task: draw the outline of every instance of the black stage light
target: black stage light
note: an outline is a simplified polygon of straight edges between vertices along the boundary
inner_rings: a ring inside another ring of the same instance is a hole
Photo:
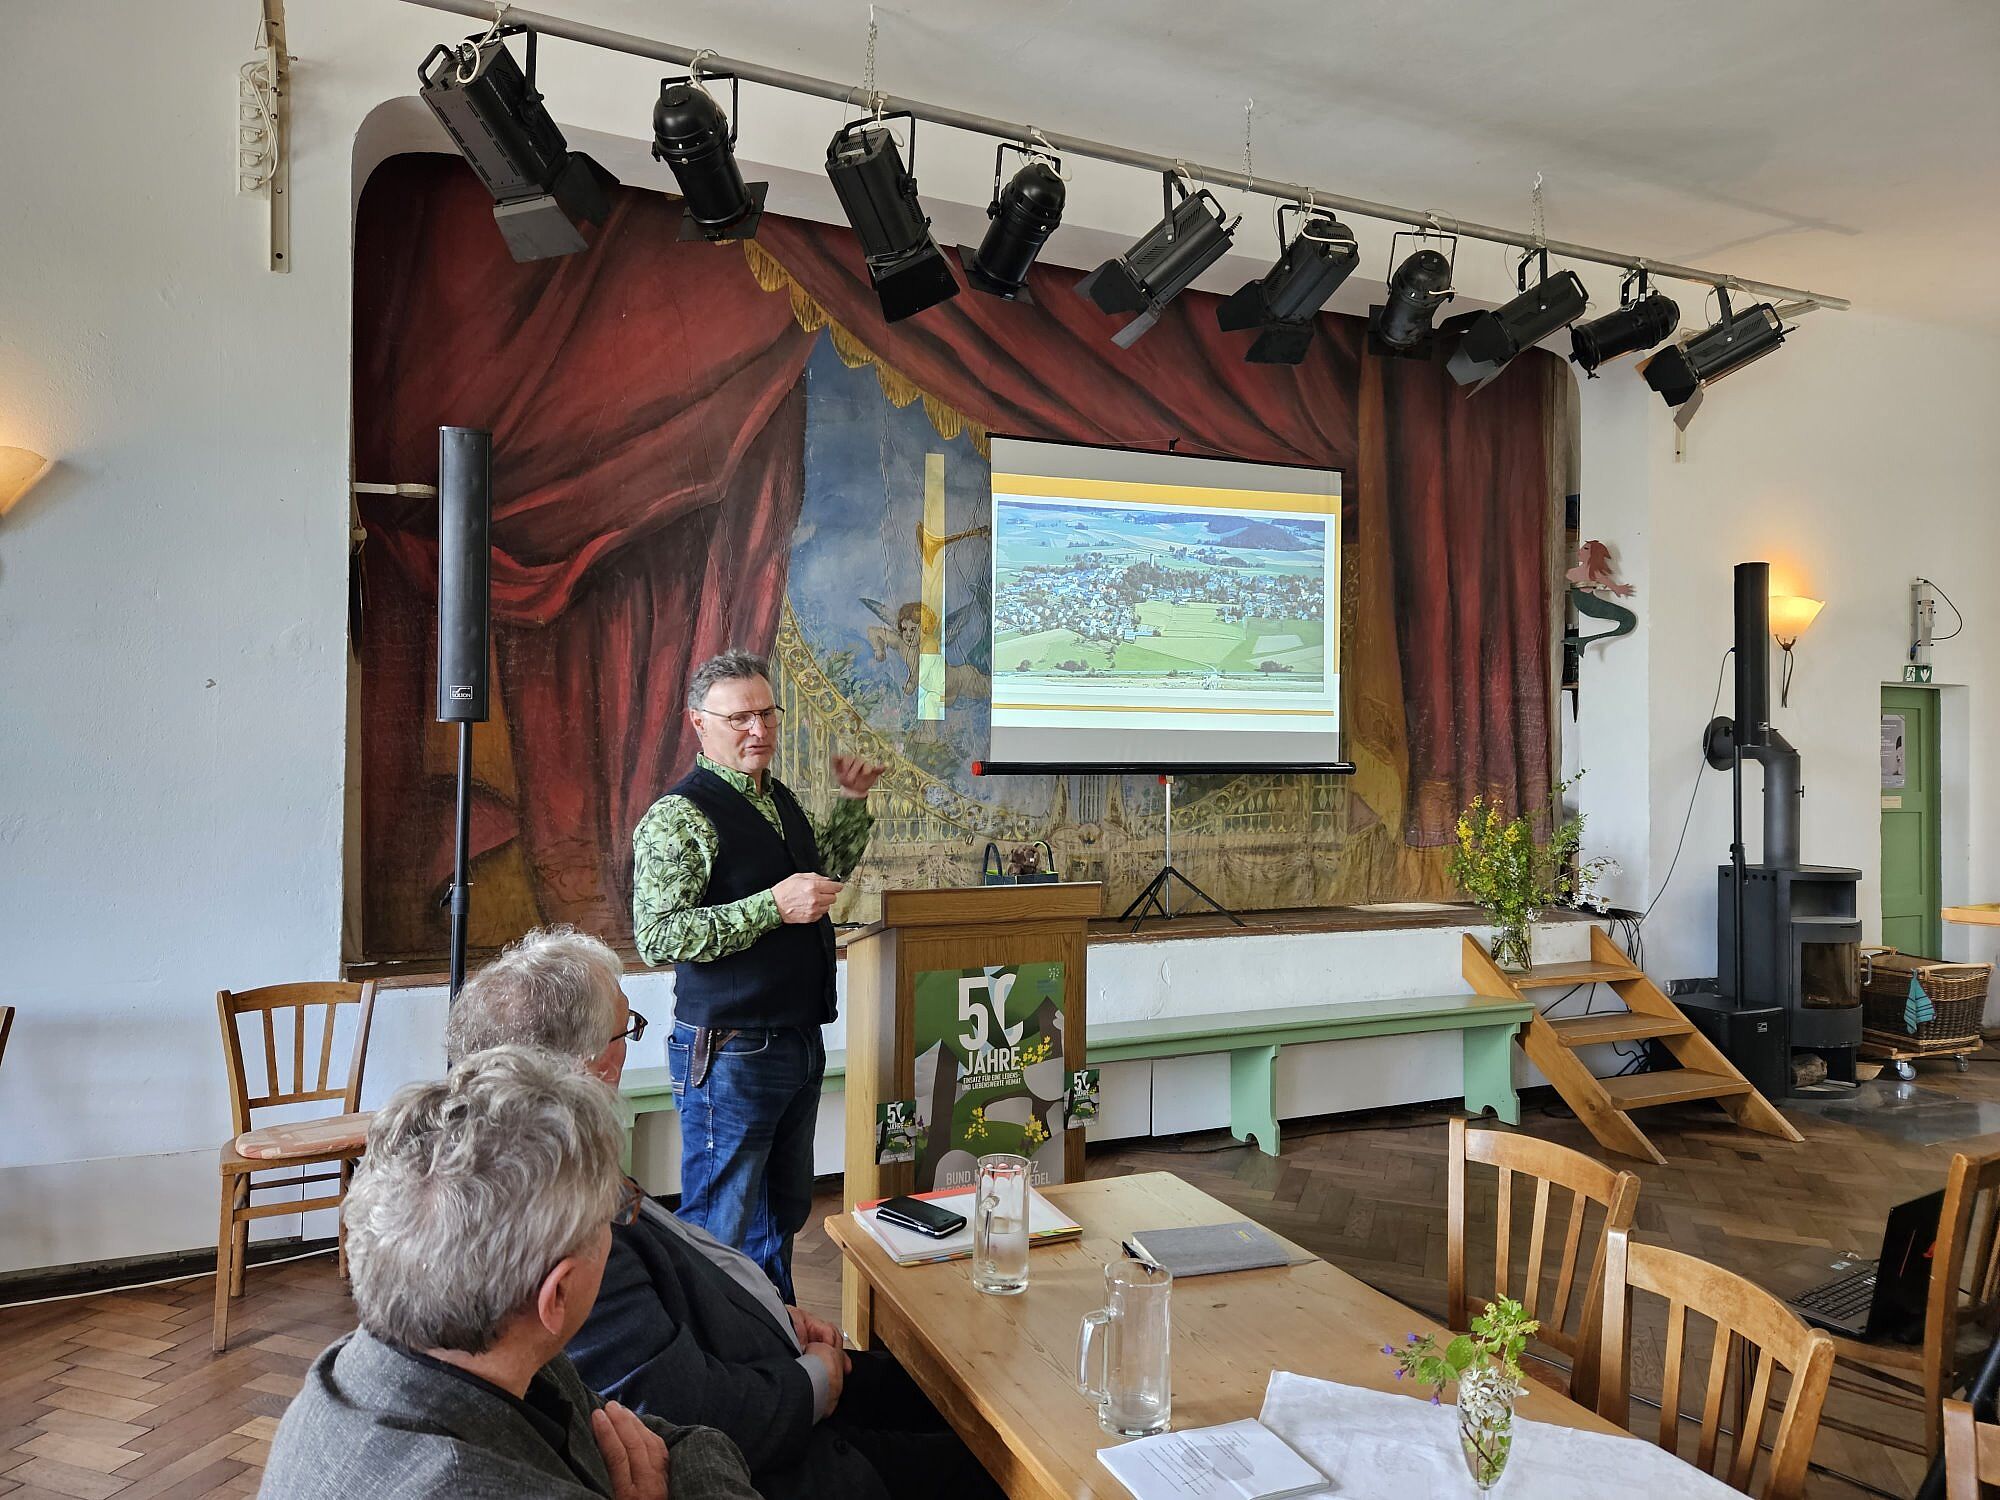
[[[708,91],[699,73],[683,78],[663,79],[653,116],[653,158],[667,162],[681,190],[684,210],[679,239],[721,241],[753,238],[769,189],[768,182],[746,183],[735,157],[738,84],[734,75],[712,75],[730,78],[733,102],[727,115]]]
[[[835,133],[828,147],[826,169],[845,214],[861,242],[869,275],[882,305],[885,321],[896,322],[957,295],[961,289],[930,234],[930,223],[921,206],[913,174],[915,119],[907,111],[855,119]],[[898,117],[910,122],[912,168],[906,168],[896,142],[884,122]]]
[[[1128,348],[1156,323],[1167,304],[1228,250],[1238,219],[1231,219],[1207,188],[1190,194],[1177,173],[1167,173],[1163,179],[1164,218],[1120,256],[1106,262],[1080,280],[1075,289],[1109,315],[1136,314],[1112,338],[1117,347]]]
[[[1277,210],[1281,252],[1277,262],[1260,280],[1248,283],[1218,306],[1218,325],[1226,331],[1260,329],[1245,356],[1247,362],[1297,365],[1310,349],[1315,315],[1357,266],[1359,249],[1353,232],[1329,211],[1288,203]],[[1286,242],[1284,216],[1289,212],[1302,216],[1290,240]]]
[[[1572,360],[1584,370],[1587,378],[1596,378],[1600,364],[1624,354],[1653,347],[1668,338],[1678,326],[1679,312],[1677,304],[1664,294],[1651,291],[1647,272],[1640,270],[1628,274],[1621,283],[1619,308],[1591,321],[1574,324],[1571,329]]]
[[[1456,294],[1452,286],[1456,239],[1449,236],[1454,258],[1428,247],[1417,249],[1398,266],[1388,281],[1385,302],[1371,307],[1369,317],[1371,352],[1397,357],[1421,358],[1430,356],[1434,334],[1433,324],[1437,311]],[[1391,259],[1393,263],[1395,241],[1407,236],[1400,232],[1392,236]],[[1429,238],[1425,235],[1409,235],[1413,238]]]
[[[524,262],[586,250],[579,223],[602,223],[610,210],[609,190],[617,181],[588,155],[569,150],[564,135],[546,109],[534,84],[536,40],[532,29],[502,26],[453,48],[440,44],[425,57],[418,70],[422,97],[496,200],[495,217],[515,261]],[[528,65],[525,76],[503,43],[505,36],[526,32]]]
[[[1498,309],[1476,313],[1467,323],[1461,340],[1446,364],[1455,382],[1480,388],[1495,378],[1516,355],[1580,316],[1587,306],[1587,292],[1576,273],[1567,269],[1550,276],[1547,265],[1546,250],[1524,255],[1516,274],[1521,294]],[[1527,286],[1528,265],[1539,260],[1539,278],[1534,286]]]
[[[1642,369],[1648,385],[1660,393],[1670,407],[1681,407],[1705,386],[1771,352],[1782,343],[1787,332],[1771,303],[1762,303],[1733,314],[1726,290],[1719,289],[1721,320],[1682,344],[1669,346],[1650,358]]]
[[[1025,285],[1026,275],[1050,235],[1060,224],[1067,196],[1059,157],[1004,141],[996,150],[993,197],[987,211],[991,223],[977,250],[961,246],[959,253],[969,283],[976,289],[1005,299],[1033,303]],[[1024,156],[1024,163],[1003,187],[1001,183],[1001,163],[1009,150]]]

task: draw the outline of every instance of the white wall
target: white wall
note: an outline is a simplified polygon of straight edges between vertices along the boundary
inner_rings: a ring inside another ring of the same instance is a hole
[[[431,43],[471,28],[388,0],[293,0],[292,272],[265,270],[264,204],[235,194],[236,71],[255,37],[256,0],[141,6],[120,0],[12,5],[0,61],[0,135],[13,142],[0,183],[0,440],[54,455],[61,465],[0,527],[0,998],[21,1008],[0,1084],[0,1271],[201,1246],[213,1234],[214,1148],[226,1129],[212,992],[336,972],[341,918],[351,214],[357,134],[378,104],[410,94],[414,66]],[[1714,658],[1727,636],[1727,563],[1763,548],[1803,569],[1798,586],[1833,601],[1803,648],[1794,721],[1812,795],[1808,853],[1865,865],[1871,859],[1873,681],[1894,672],[1901,593],[1912,569],[1936,575],[1973,616],[1964,639],[1940,650],[1940,680],[1969,680],[1973,814],[1989,820],[1991,708],[1979,690],[1993,623],[1976,572],[1993,553],[1994,347],[1855,317],[1820,316],[1790,349],[1720,389],[1695,429],[1693,463],[1672,466],[1665,420],[1626,373],[1591,385],[1585,402],[1586,530],[1617,543],[1647,625],[1586,666],[1584,757],[1597,834],[1643,882],[1666,864]],[[542,82],[567,125],[628,138],[645,130],[658,67],[551,44]],[[839,108],[760,92],[744,120],[744,155],[778,164],[774,209],[828,215],[818,164]],[[1704,866],[1721,856],[1720,805],[1711,786],[1674,890],[1650,927],[1670,973],[1712,971]],[[923,178],[944,238],[975,231],[990,172],[991,143],[926,130]],[[369,1095],[436,1065],[436,999],[385,994]],[[1157,186],[1139,174],[1079,163],[1070,191],[1077,218],[1133,234],[1157,215]],[[1267,214],[1247,218],[1238,255],[1202,284],[1233,287],[1270,248]],[[1118,236],[1066,226],[1054,258],[1087,264]],[[1470,291],[1498,291],[1503,256],[1486,250],[1460,259]],[[670,179],[629,144],[612,163],[627,181],[664,187]],[[2000,894],[1988,855],[1971,888]],[[1368,300],[1359,277],[1340,305]]]
[[[1663,406],[1635,382],[1596,381],[1585,388],[1583,534],[1612,540],[1640,589],[1641,634],[1600,649],[1585,668],[1579,744],[1593,847],[1644,848],[1646,900],[1660,890],[1684,822],[1722,655],[1731,643],[1732,564],[1769,560],[1774,590],[1825,599],[1826,608],[1799,645],[1790,709],[1776,708],[1777,651],[1772,650],[1774,722],[1801,752],[1805,790],[1802,849],[1806,861],[1861,868],[1859,907],[1869,941],[1879,938],[1879,686],[1899,679],[1908,642],[1909,583],[1915,574],[1935,578],[1967,613],[1964,634],[1935,648],[1935,681],[1946,685],[1947,816],[1944,887],[1948,900],[2000,897],[2000,858],[1990,838],[2000,711],[2000,611],[1984,575],[2000,539],[2000,342],[1856,313],[1807,317],[1784,349],[1712,388],[1678,462]],[[1679,867],[1646,928],[1648,966],[1661,978],[1715,974],[1716,866],[1729,856],[1730,802],[1727,773],[1704,771]],[[1747,853],[1760,857],[1760,771],[1745,770]],[[1945,928],[1954,956],[1993,958],[1996,944],[1976,930]],[[1643,465],[1621,463],[1612,436],[1643,436]],[[1644,681],[1644,723],[1633,731],[1623,718],[1636,681]],[[1635,430],[1626,423],[1633,403],[1649,408]],[[1725,678],[1721,712],[1730,713],[1731,682]]]

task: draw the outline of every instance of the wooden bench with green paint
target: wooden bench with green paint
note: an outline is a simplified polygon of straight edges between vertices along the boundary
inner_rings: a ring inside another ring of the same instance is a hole
[[[1464,994],[1269,1009],[1096,1024],[1090,1028],[1086,1051],[1090,1065],[1227,1053],[1230,1073],[1230,1129],[1239,1140],[1254,1140],[1267,1155],[1279,1154],[1275,1061],[1282,1046],[1370,1037],[1458,1030],[1462,1037],[1464,1104],[1475,1115],[1488,1108],[1507,1124],[1519,1124],[1519,1099],[1512,1080],[1512,1042],[1518,1030],[1536,1013],[1532,1002]]]

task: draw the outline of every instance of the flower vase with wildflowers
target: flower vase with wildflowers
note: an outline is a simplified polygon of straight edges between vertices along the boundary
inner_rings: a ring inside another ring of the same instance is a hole
[[[1396,1379],[1410,1378],[1433,1387],[1431,1402],[1439,1405],[1445,1385],[1456,1383],[1461,1447],[1475,1483],[1483,1494],[1498,1481],[1511,1454],[1513,1403],[1525,1390],[1519,1361],[1528,1340],[1540,1327],[1515,1299],[1502,1297],[1489,1304],[1472,1322],[1470,1333],[1457,1335],[1440,1352],[1434,1335],[1411,1333],[1404,1346],[1384,1345],[1383,1352],[1397,1362]]]
[[[1585,820],[1579,815],[1560,817],[1560,797],[1573,781],[1554,788],[1553,834],[1546,844],[1537,844],[1531,819],[1524,814],[1509,817],[1499,802],[1478,797],[1455,820],[1455,843],[1448,860],[1448,873],[1470,900],[1482,908],[1495,930],[1493,956],[1502,969],[1520,971],[1531,964],[1531,927],[1545,908],[1572,898],[1576,892],[1576,859]]]

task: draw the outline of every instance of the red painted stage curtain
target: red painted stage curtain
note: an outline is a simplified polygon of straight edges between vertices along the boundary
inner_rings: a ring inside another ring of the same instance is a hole
[[[740,248],[677,245],[678,205],[651,193],[620,192],[589,253],[523,266],[506,256],[483,188],[455,159],[417,155],[387,162],[368,184],[357,225],[355,474],[360,481],[433,483],[440,423],[494,430],[493,615],[519,804],[511,809],[482,797],[475,850],[521,836],[542,915],[615,938],[629,933],[630,828],[694,754],[681,705],[688,665],[736,642],[768,642],[774,634],[802,487],[805,361],[814,340],[747,273]],[[423,767],[435,648],[435,503],[363,498],[367,594],[362,641],[365,869],[440,873],[450,849],[447,790]],[[413,928],[406,886],[373,880],[364,891],[364,944],[372,953],[409,948]]]
[[[694,754],[679,706],[688,665],[729,644],[766,645],[773,638],[803,486],[804,368],[814,337],[799,328],[787,297],[760,289],[739,247],[677,243],[678,202],[626,189],[587,253],[521,267],[506,256],[483,189],[456,158],[412,155],[387,162],[366,185],[357,221],[355,289],[355,478],[366,482],[432,482],[440,423],[494,430],[493,607],[516,795],[482,794],[475,826],[480,851],[521,838],[541,919],[574,922],[614,940],[629,938],[630,827]],[[1341,468],[1356,489],[1380,473],[1392,559],[1410,766],[1405,837],[1415,845],[1444,843],[1457,808],[1479,792],[1534,806],[1548,794],[1549,622],[1544,567],[1551,503],[1546,375],[1525,359],[1470,401],[1435,363],[1364,361],[1359,320],[1327,317],[1305,363],[1295,368],[1245,365],[1244,337],[1217,330],[1212,296],[1184,296],[1131,351],[1110,344],[1114,324],[1072,291],[1078,272],[1037,268],[1030,307],[967,293],[910,321],[884,326],[849,231],[767,215],[758,243],[814,301],[897,374],[994,433],[1211,453]],[[449,783],[424,761],[434,656],[435,521],[432,501],[364,497],[362,673],[363,949],[373,956],[416,951],[442,926],[412,913],[411,885],[384,873],[425,871],[433,892],[449,857]],[[1383,430],[1363,433],[1361,391],[1380,380]]]

